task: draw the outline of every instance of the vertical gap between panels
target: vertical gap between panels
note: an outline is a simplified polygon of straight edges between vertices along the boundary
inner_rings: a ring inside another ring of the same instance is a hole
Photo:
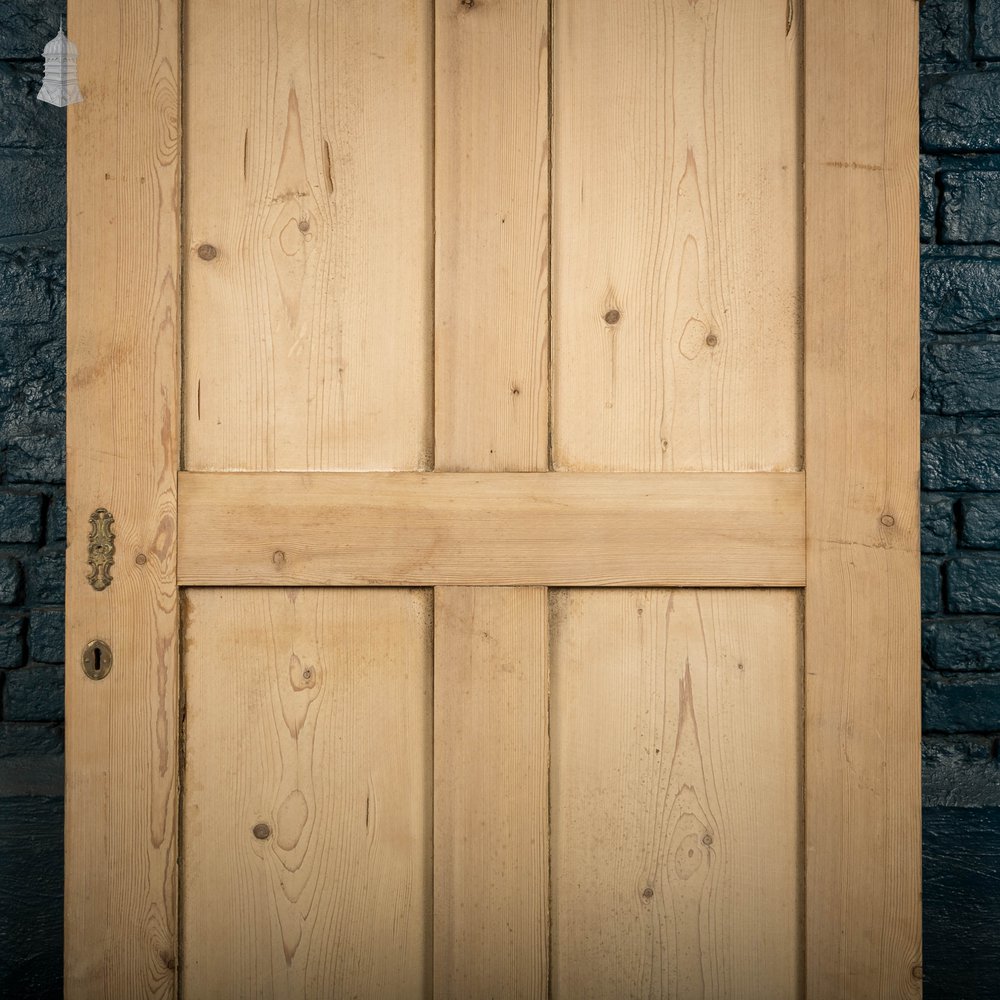
[[[554,70],[553,50],[554,40],[554,0],[548,0],[547,9],[548,24],[547,65],[547,167],[548,190],[547,221],[547,335],[546,339],[547,395],[547,470],[551,472],[554,468],[553,452],[554,448],[554,372],[553,355],[554,349],[553,304],[554,289],[553,284],[554,190],[553,184],[554,132],[554,102],[553,98]]]

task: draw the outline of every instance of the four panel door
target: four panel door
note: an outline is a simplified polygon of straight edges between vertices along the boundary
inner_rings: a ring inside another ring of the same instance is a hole
[[[911,2],[794,5],[786,0],[253,0],[181,5],[177,0],[103,0],[70,10],[87,102],[71,110],[67,823],[67,996],[692,998],[893,997],[919,995],[918,595],[916,569],[915,11]],[[114,517],[111,583],[97,591],[88,580],[94,510]],[[95,639],[110,657],[99,676],[74,667]]]

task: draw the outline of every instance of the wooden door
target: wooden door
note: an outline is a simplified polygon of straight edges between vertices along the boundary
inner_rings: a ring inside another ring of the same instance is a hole
[[[919,841],[916,5],[910,0],[248,0],[70,0],[85,103],[69,110],[69,457],[66,995],[75,997],[836,998],[919,996]]]

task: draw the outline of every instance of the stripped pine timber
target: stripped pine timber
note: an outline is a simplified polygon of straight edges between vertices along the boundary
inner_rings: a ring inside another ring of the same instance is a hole
[[[185,606],[185,662],[187,695],[183,891],[183,994],[192,997],[425,997],[430,975],[431,592],[386,590],[222,590],[189,591]]]
[[[181,474],[179,578],[184,585],[562,585],[801,586],[803,581],[803,475],[797,474],[388,474],[208,474]]]
[[[188,469],[250,470],[425,469],[431,466],[432,306],[432,5],[411,0],[343,0],[315,5],[287,0],[215,0],[187,5],[185,13],[185,464]]]
[[[435,851],[434,994],[435,998],[546,997],[548,981],[548,688],[547,649],[548,603],[545,588],[438,587],[435,591]]]
[[[178,5],[164,0],[69,0],[69,30],[81,49],[80,82],[87,99],[68,114],[67,425],[68,551],[66,573],[66,752],[65,995],[73,1000],[89,997],[170,997],[175,994],[177,913],[178,604],[175,577],[177,525],[175,487],[178,462],[179,96]],[[110,587],[98,592],[87,583],[90,513],[103,506],[113,514],[117,548]],[[111,673],[101,681],[90,680],[80,667],[83,649],[96,638],[108,643],[114,657]]]
[[[807,966],[809,1000],[866,999],[920,996],[920,724],[918,232],[918,8],[909,0],[848,0],[834,5],[810,1],[806,17],[806,449],[807,466],[806,708]]]
[[[799,595],[789,591],[604,590],[553,592],[551,685],[552,689],[552,995],[555,1000],[618,1000],[623,997],[788,998],[799,996],[801,961],[801,668]]]
[[[556,0],[553,4],[553,463],[559,471],[786,471],[801,468],[801,235],[800,36],[790,0]]]
[[[435,181],[436,185],[435,394],[436,470],[441,471],[547,471],[548,465],[549,158],[548,153],[548,0],[506,0],[502,3],[464,3],[454,0],[436,3]]]
[[[549,0],[436,3],[435,89],[435,475],[425,483],[445,502],[433,515],[402,481],[400,490],[416,501],[402,526],[380,525],[372,539],[377,549],[401,544],[389,574],[427,571],[435,586],[435,930],[434,995],[438,1000],[467,1000],[492,996],[544,1000],[548,985],[547,620],[545,589],[476,589],[441,584],[525,583],[522,565],[504,581],[483,570],[527,527],[526,522],[499,524],[492,515],[497,490],[516,496],[530,480],[541,485],[548,480],[549,364]],[[376,560],[371,546],[357,568],[368,576]],[[538,568],[551,566],[546,553],[536,551],[531,559]],[[462,521],[475,530],[461,539],[452,533]],[[479,527],[491,534],[498,548],[484,542]]]

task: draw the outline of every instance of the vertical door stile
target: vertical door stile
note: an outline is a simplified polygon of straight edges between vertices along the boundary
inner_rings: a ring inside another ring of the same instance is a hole
[[[177,918],[178,603],[176,581],[176,488],[179,453],[179,248],[180,134],[179,0],[69,0],[68,29],[80,49],[80,82],[86,101],[69,109],[67,132],[67,430],[66,697],[65,992],[67,997],[170,997],[176,994]],[[113,563],[89,582],[88,544],[105,542],[114,533]],[[98,640],[106,644],[95,679],[84,673],[83,649]]]
[[[548,470],[549,156],[549,17],[547,0],[477,3],[446,0],[436,5],[436,76],[435,463],[437,471],[520,472]],[[439,1000],[476,996],[545,997],[548,987],[548,616],[546,588],[438,588],[435,593],[434,995]]]
[[[909,0],[847,0],[836,5],[808,0],[805,19],[805,268],[806,620],[805,763],[807,993],[810,999],[916,997],[921,994],[920,821],[920,668],[918,92],[918,8]]]

